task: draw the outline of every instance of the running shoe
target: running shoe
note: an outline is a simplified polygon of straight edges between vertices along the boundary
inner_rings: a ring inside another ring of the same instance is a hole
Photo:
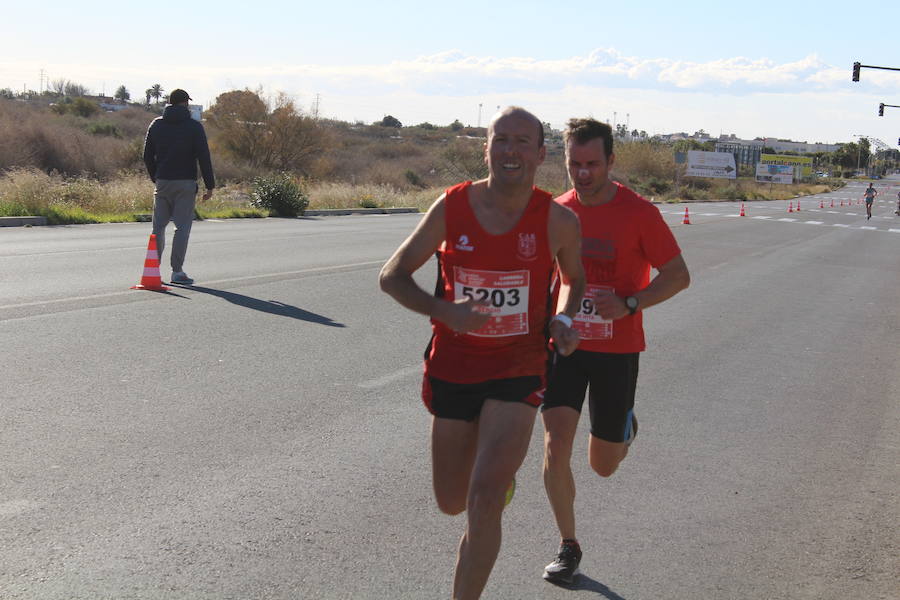
[[[516,487],[516,482],[515,478],[513,478],[506,492],[505,497],[505,506],[510,504],[514,496]]]
[[[625,441],[626,445],[630,446],[630,445],[634,440],[638,432],[638,422],[633,412],[632,415],[632,426],[629,439]]]
[[[556,559],[545,567],[543,575],[544,579],[550,582],[555,583],[571,584],[576,576],[579,572],[578,568],[582,557],[582,552],[577,541],[573,540],[563,540],[560,546]]]

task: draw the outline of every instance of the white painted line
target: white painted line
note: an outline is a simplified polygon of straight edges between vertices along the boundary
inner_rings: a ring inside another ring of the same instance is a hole
[[[270,273],[244,277],[209,281],[203,281],[197,285],[204,286],[216,284],[249,281],[260,278],[313,273],[346,268],[374,266],[383,264],[384,260],[328,266],[293,271]],[[94,295],[70,297],[26,303],[5,305],[0,306],[0,310],[16,308],[22,308],[47,305],[78,300],[87,300],[135,294],[135,290],[130,290],[125,291]],[[177,289],[190,290],[189,286]]]
[[[900,229],[897,229],[892,228],[888,229],[889,232],[900,233]]]
[[[805,221],[806,224],[818,225],[822,225],[824,223],[821,221]]]
[[[851,226],[848,224],[833,224],[834,228],[835,227],[849,228]]]
[[[726,214],[725,217],[740,217],[740,215],[730,214]]]
[[[773,217],[769,216],[755,216],[751,218],[758,219],[770,219]]]
[[[859,229],[866,230],[877,230],[877,227],[869,226],[860,226]]]
[[[411,367],[407,367],[390,374],[363,382],[358,384],[358,387],[369,389],[383,387],[414,374],[420,374],[424,371],[422,364]]]
[[[841,214],[837,211],[833,211],[829,210],[830,211],[825,211],[829,214]]]
[[[793,222],[797,221],[797,219],[791,218],[781,218],[777,220],[783,222]]]
[[[703,213],[699,216],[719,216],[719,213]]]

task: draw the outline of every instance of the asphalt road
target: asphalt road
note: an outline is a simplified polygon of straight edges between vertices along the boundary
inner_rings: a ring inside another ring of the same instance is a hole
[[[429,334],[427,320],[402,309],[377,289],[377,269],[419,220],[416,214],[198,222],[194,227],[186,268],[198,285],[166,294],[128,290],[140,276],[149,228],[142,224],[0,229],[0,353],[4,383],[0,392],[0,597],[5,599],[186,598],[448,598],[457,542],[465,518],[440,515],[431,498],[427,414],[419,401],[420,359]],[[558,543],[540,479],[540,424],[505,518],[503,548],[485,593],[486,598],[708,599],[894,599],[900,586],[900,519],[898,451],[900,444],[900,217],[893,216],[898,188],[886,188],[870,222],[858,200],[860,185],[802,201],[801,212],[787,213],[787,202],[748,202],[739,218],[740,203],[689,204],[691,225],[682,225],[684,205],[663,206],[693,274],[692,287],[645,315],[650,350],[643,354],[637,404],[642,429],[631,453],[614,478],[602,481],[587,468],[585,422],[576,449],[579,533],[585,553],[582,576],[571,590],[549,585],[539,576]],[[433,266],[421,271],[422,285],[433,286]]]

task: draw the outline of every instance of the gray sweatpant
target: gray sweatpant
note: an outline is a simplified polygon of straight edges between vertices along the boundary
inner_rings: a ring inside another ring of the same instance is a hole
[[[157,248],[161,264],[162,255],[165,244],[165,230],[171,218],[175,225],[175,231],[171,250],[170,263],[173,272],[182,271],[194,216],[194,211],[198,185],[195,180],[167,180],[157,179],[155,188],[152,230],[156,236]]]

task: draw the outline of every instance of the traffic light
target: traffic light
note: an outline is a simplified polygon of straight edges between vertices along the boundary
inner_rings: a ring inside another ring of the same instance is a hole
[[[861,64],[860,62],[854,62],[853,65],[853,70],[852,81],[857,82],[859,81]]]
[[[879,106],[879,113],[878,111],[879,116],[883,116],[884,114],[884,107],[885,107],[884,103],[880,103]]]

